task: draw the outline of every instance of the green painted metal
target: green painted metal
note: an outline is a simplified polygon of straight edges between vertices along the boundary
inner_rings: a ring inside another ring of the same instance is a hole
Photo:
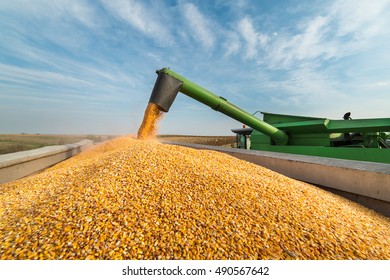
[[[284,145],[288,143],[288,137],[285,132],[261,120],[249,113],[239,108],[222,97],[215,94],[203,88],[184,77],[167,68],[162,69],[157,71],[157,74],[164,73],[182,82],[182,84],[179,91],[196,100],[210,107],[215,110],[220,112],[257,130],[262,132],[267,135],[277,143],[277,144]]]
[[[316,120],[325,120],[325,118],[311,117],[282,114],[279,114],[257,111],[263,114],[263,121],[264,121],[271,124],[283,123],[294,122],[298,122]]]
[[[372,119],[357,119],[332,120],[324,118],[287,115],[262,112],[264,116],[262,120],[239,108],[222,97],[218,96],[196,84],[184,77],[167,68],[156,71],[159,76],[152,94],[150,101],[159,105],[160,109],[167,112],[179,91],[196,100],[254,129],[250,137],[250,149],[255,150],[260,150],[285,153],[364,161],[386,163],[390,164],[390,118]],[[234,130],[237,134],[237,143],[239,147],[246,148],[246,140],[249,131]]]
[[[311,146],[307,145],[301,146],[278,146],[269,144],[269,137],[262,138],[257,136],[261,134],[255,130],[251,136],[251,149],[256,150],[284,153],[323,157],[341,159],[345,159],[350,160],[371,162],[384,163],[390,164],[390,149],[371,148],[351,147],[340,147],[318,146]],[[268,143],[264,143],[264,138],[268,138]]]
[[[278,114],[263,113],[264,119],[272,123],[276,127],[289,133],[289,145],[284,147],[273,145],[269,137],[258,131],[254,130],[251,135],[251,149],[285,153],[306,155],[362,161],[386,163],[390,163],[390,149],[382,147],[384,142],[388,147],[388,137],[390,129],[390,118],[374,119],[342,120],[333,120],[322,118],[316,118],[284,115]]]

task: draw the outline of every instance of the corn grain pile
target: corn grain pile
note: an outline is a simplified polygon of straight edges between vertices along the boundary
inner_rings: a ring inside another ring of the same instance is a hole
[[[317,188],[288,178],[264,168],[214,151],[202,151],[150,141],[142,141],[124,137],[117,139],[74,157],[34,176],[6,184],[0,185],[0,259],[390,259],[390,220],[356,204]]]

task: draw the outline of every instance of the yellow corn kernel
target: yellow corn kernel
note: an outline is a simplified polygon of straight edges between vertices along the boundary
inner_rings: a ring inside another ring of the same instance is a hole
[[[352,202],[308,184],[291,179],[259,166],[213,151],[196,150],[179,146],[161,144],[156,141],[142,141],[127,137],[122,137],[75,156],[39,174],[0,186],[0,259],[261,259],[390,259],[390,220]]]

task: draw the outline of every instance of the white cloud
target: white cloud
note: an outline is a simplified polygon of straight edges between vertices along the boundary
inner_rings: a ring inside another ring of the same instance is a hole
[[[280,36],[274,37],[274,40],[268,54],[268,59],[271,68],[289,68],[297,62],[302,62],[315,59],[322,57],[326,59],[336,56],[340,50],[333,40],[327,41],[328,34],[331,30],[329,24],[329,18],[321,16],[317,16],[301,24],[302,32],[294,35],[286,34]]]
[[[182,5],[182,11],[186,21],[188,23],[189,27],[193,33],[193,37],[198,41],[206,48],[212,48],[214,45],[216,40],[214,35],[211,29],[210,24],[204,15],[198,10],[196,6],[191,3],[186,3]]]
[[[95,28],[99,25],[98,21],[98,17],[95,13],[91,6],[81,1],[72,1],[70,4],[67,0],[66,2],[67,5],[64,6],[68,8],[67,16],[68,15],[72,15],[80,21],[81,23],[90,28]]]
[[[232,55],[237,54],[241,46],[240,39],[238,34],[234,32],[227,32],[225,36],[226,43],[225,41],[224,46],[224,47],[226,50],[224,56],[226,57]]]
[[[246,42],[247,51],[246,52],[246,57],[249,58],[254,58],[257,53],[257,45],[258,43],[256,31],[254,29],[252,23],[247,19],[249,18],[243,18],[238,24],[238,30]]]
[[[90,99],[93,95],[94,100],[100,100],[108,98],[113,99],[114,97],[121,98],[128,98],[128,90],[133,88],[136,83],[135,79],[126,75],[114,67],[106,66],[102,70],[96,67],[89,67],[85,64],[72,61],[63,60],[59,58],[53,60],[52,63],[58,63],[59,69],[51,71],[47,70],[41,70],[4,64],[0,62],[0,88],[9,85],[13,88],[21,88],[26,87],[32,89],[36,89],[42,93],[49,92],[51,96],[57,96],[57,92],[66,92],[69,94],[74,93],[73,98],[79,96],[89,96]],[[26,97],[30,96],[30,91],[24,91],[20,93]]]
[[[237,29],[240,35],[242,36],[246,43],[246,51],[245,58],[255,58],[258,53],[260,49],[260,48],[265,47],[269,40],[268,36],[260,32],[257,32],[254,27],[251,20],[247,17],[245,17],[239,21],[237,25]]]
[[[149,52],[145,54],[147,55],[145,56],[147,56],[158,62],[161,62],[161,56],[158,54],[153,52]]]
[[[63,0],[53,1],[46,1],[38,0],[33,2],[16,0],[15,1],[3,1],[0,5],[0,10],[4,11],[4,20],[0,22],[2,33],[0,37],[1,44],[0,49],[4,50],[7,56],[17,57],[30,63],[45,60],[47,56],[47,52],[54,52],[61,50],[78,53],[90,47],[92,40],[91,32],[94,32],[102,26],[95,8],[89,5],[84,1],[75,1],[71,2]],[[38,57],[37,50],[44,50]],[[54,45],[57,49],[49,48]]]
[[[351,103],[351,99],[347,92],[343,91],[342,83],[329,76],[328,73],[319,71],[308,66],[299,68],[287,72],[284,78],[278,77],[278,80],[274,80],[263,83],[262,87],[267,91],[273,93],[269,96],[270,102],[269,107],[276,106],[278,111],[288,114],[297,114],[310,116],[327,117],[335,117],[339,118],[344,111],[348,109]]]
[[[389,87],[390,83],[386,81],[382,82],[377,82],[375,85],[378,87]]]
[[[387,22],[388,24],[389,16],[388,10],[390,3],[390,1],[386,0],[377,0],[373,1],[369,0],[361,0],[357,1],[351,0],[337,0],[330,8],[329,14],[338,22],[337,27],[337,36],[344,36],[352,34],[358,39],[367,39],[370,37],[375,36],[383,32],[389,32]]]
[[[379,90],[390,89],[390,82],[388,81],[380,81],[376,82],[370,83],[364,86],[367,88],[373,90],[377,90],[377,89]]]
[[[80,68],[78,69],[78,73],[63,73],[24,68],[20,67],[3,64],[0,63],[0,80],[17,88],[18,87],[25,86],[33,88],[45,88],[56,89],[51,94],[51,96],[57,96],[56,93],[65,91],[69,92],[75,92],[77,96],[89,96],[93,92],[97,98],[97,93],[102,91],[106,92],[114,89],[110,83],[114,77],[110,77],[109,74],[99,73],[99,71],[92,69],[88,73],[86,69]],[[28,97],[30,93],[26,92],[22,94]]]
[[[295,28],[286,28],[282,26],[279,30],[275,30],[269,35],[260,31],[259,27],[253,24],[253,20],[248,17],[242,18],[238,23],[236,29],[245,41],[246,47],[244,58],[256,59],[261,64],[272,69],[288,69],[295,68],[302,64],[311,63],[315,66],[332,58],[338,59],[352,55],[370,46],[373,40],[390,34],[390,18],[389,14],[390,0],[384,0],[373,1],[367,0],[357,1],[349,0],[340,0],[327,7],[323,6],[311,16],[303,18],[295,23]]]
[[[115,16],[119,18],[132,26],[137,30],[149,37],[156,40],[161,43],[168,44],[173,40],[172,36],[169,30],[169,24],[160,21],[162,17],[157,13],[162,13],[161,11],[157,11],[153,9],[141,1],[129,0],[102,0],[103,5]]]
[[[225,10],[229,12],[227,13],[231,13],[237,15],[244,14],[248,11],[249,11],[253,10],[253,1],[251,0],[215,0],[213,1],[209,1],[210,3],[213,2],[216,7],[220,10]]]
[[[2,81],[11,82],[24,83],[28,84],[32,83],[36,84],[51,83],[59,84],[57,83],[65,84],[86,83],[85,81],[72,77],[57,73],[53,72],[36,70],[34,69],[30,69],[9,65],[0,63],[0,69],[2,74],[0,76]]]
[[[318,16],[311,20],[308,24],[306,28],[302,34],[296,36],[294,40],[297,44],[294,49],[297,59],[314,58],[324,54],[329,57],[332,56],[333,48],[326,44],[325,48],[322,47],[325,40],[324,36],[328,31],[328,23],[329,21],[326,17]]]
[[[54,1],[40,0],[29,1],[17,0],[11,1],[0,1],[0,9],[3,10],[14,12],[21,14],[25,17],[31,17],[43,19],[48,18],[52,20],[70,21],[71,19],[75,19],[82,24],[90,28],[94,28],[98,26],[98,18],[96,15],[96,10],[84,0],[77,1],[59,0]]]

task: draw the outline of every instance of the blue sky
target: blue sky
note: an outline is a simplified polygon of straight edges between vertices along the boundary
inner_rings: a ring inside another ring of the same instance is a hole
[[[259,111],[340,119],[345,112],[352,111],[352,118],[367,118],[390,117],[390,0],[299,1],[245,0],[188,1],[82,0],[0,1],[0,133],[132,134],[137,131],[156,78],[155,70],[168,67],[251,113]],[[231,135],[230,129],[242,126],[238,122],[208,108],[180,93],[170,110],[160,123],[160,134]]]

